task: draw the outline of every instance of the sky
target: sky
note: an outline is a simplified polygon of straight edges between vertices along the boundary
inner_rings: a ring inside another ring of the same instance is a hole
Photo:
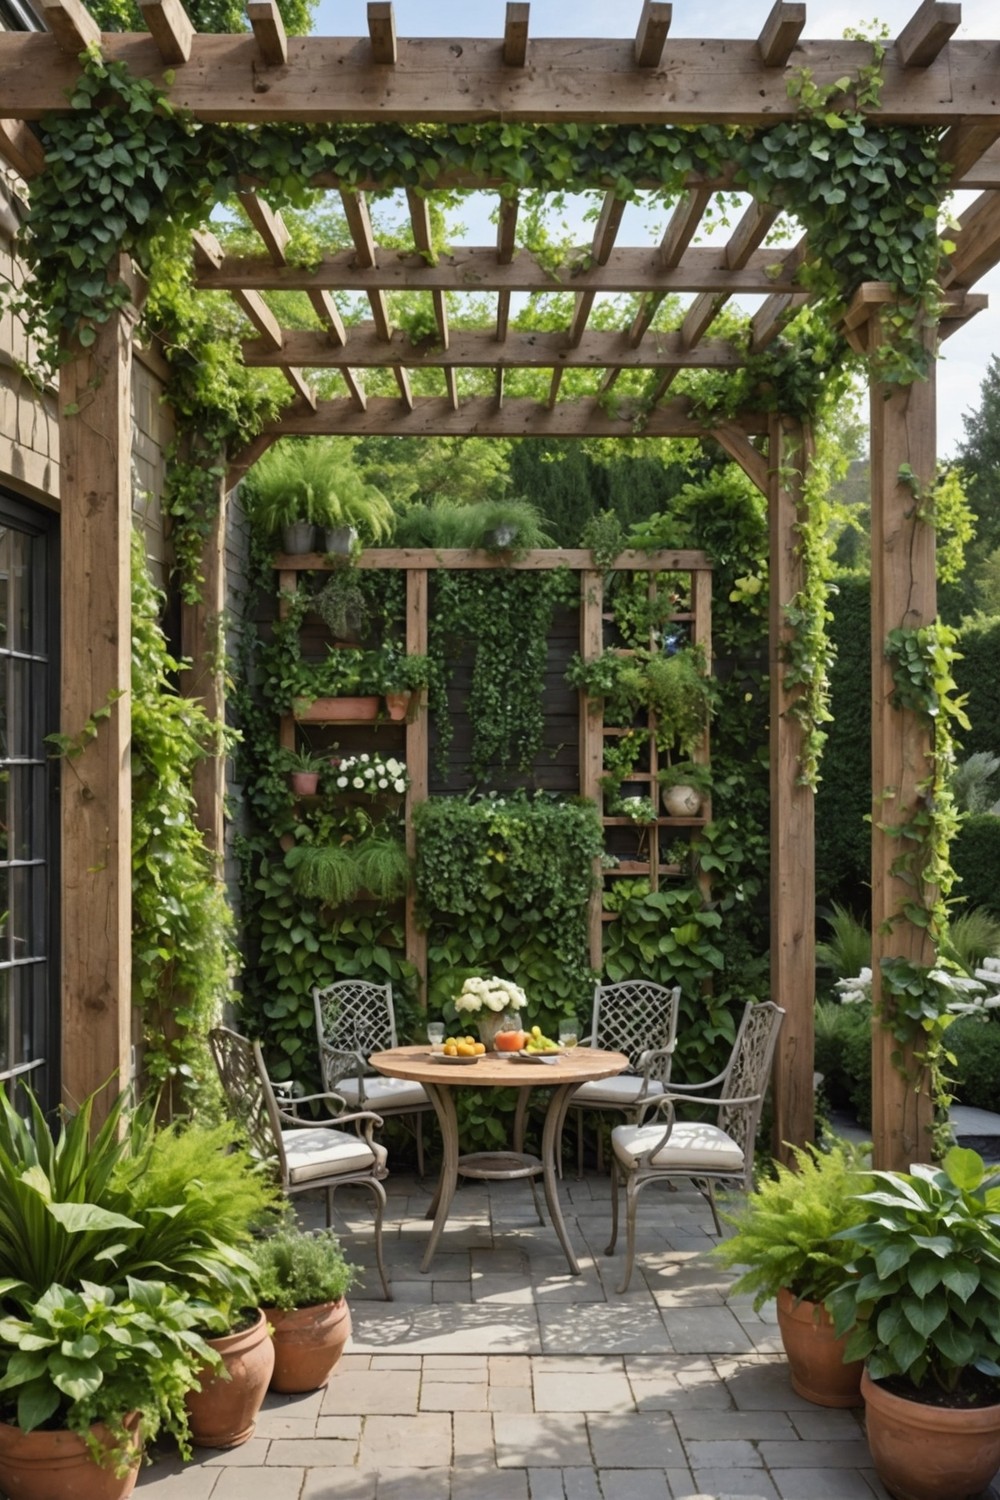
[[[974,290],[991,295],[991,305],[945,342],[938,368],[938,453],[948,459],[965,436],[963,416],[979,408],[981,385],[990,355],[1000,351],[1000,266],[981,280]],[[394,0],[398,36],[500,37],[503,32],[505,0]],[[634,35],[643,0],[625,0],[609,5],[606,0],[531,0],[529,36],[625,37]],[[671,35],[737,38],[756,38],[771,8],[772,0],[674,0]],[[869,9],[859,0],[809,0],[804,37],[838,39],[846,29],[882,21],[895,37],[918,8],[920,0],[873,0]],[[316,35],[366,36],[366,0],[317,0],[314,29]],[[1000,6],[996,0],[962,0],[962,22],[955,40],[1000,40]],[[492,232],[485,240],[470,221],[469,241],[492,243]],[[645,243],[645,237],[629,239],[624,225],[618,243]],[[969,195],[957,195],[954,207],[958,213],[970,202]]]

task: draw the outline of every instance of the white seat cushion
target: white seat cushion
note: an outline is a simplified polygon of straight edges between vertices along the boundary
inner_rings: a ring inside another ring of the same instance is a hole
[[[668,1142],[650,1161],[653,1166],[696,1174],[700,1171],[740,1172],[744,1166],[744,1153],[728,1134],[712,1123],[676,1122]],[[652,1148],[664,1133],[665,1123],[661,1121],[638,1126],[622,1125],[612,1130],[612,1144],[617,1158],[628,1168],[635,1169],[639,1154]]]
[[[429,1099],[422,1085],[415,1082],[381,1076],[364,1078],[365,1101],[362,1105],[357,1077],[344,1077],[334,1085],[334,1091],[345,1099],[350,1109],[369,1108],[380,1114],[384,1108],[399,1112],[409,1108],[429,1107]]]
[[[575,1092],[572,1099],[573,1105],[604,1104],[626,1107],[635,1102],[643,1091],[643,1078],[631,1075],[620,1075],[611,1078],[584,1083]],[[648,1097],[663,1094],[663,1086],[659,1081],[651,1080],[644,1096]]]
[[[372,1150],[364,1139],[348,1131],[322,1127],[282,1130],[282,1136],[288,1167],[289,1183],[296,1184],[333,1175],[362,1172],[375,1166],[384,1167],[387,1154],[385,1148],[376,1143]]]

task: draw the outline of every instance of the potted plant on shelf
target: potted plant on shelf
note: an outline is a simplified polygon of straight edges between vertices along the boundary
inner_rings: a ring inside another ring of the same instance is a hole
[[[286,552],[308,553],[313,549],[316,527],[323,530],[323,550],[350,555],[360,538],[374,541],[390,533],[393,517],[391,505],[374,486],[367,485],[350,463],[348,451],[334,439],[279,439],[254,465],[246,484],[247,508],[251,523],[272,543],[280,539]]]
[[[282,1393],[300,1393],[325,1387],[351,1333],[351,1317],[345,1294],[356,1277],[356,1268],[346,1260],[336,1234],[330,1229],[308,1233],[289,1225],[257,1241],[252,1252],[256,1264],[262,1309],[272,1328],[276,1358],[270,1388]]]
[[[667,752],[676,747],[682,756],[691,756],[702,742],[715,701],[715,689],[711,678],[706,674],[704,654],[699,647],[683,647],[671,653],[650,653],[645,664],[648,707],[655,717],[657,744]]]
[[[328,758],[315,754],[307,749],[297,751],[286,750],[279,753],[279,768],[288,773],[292,792],[298,796],[315,795],[318,789],[319,777],[328,765]]]
[[[860,1406],[861,1361],[844,1362],[845,1335],[836,1335],[825,1303],[844,1280],[853,1250],[840,1233],[863,1219],[866,1210],[856,1197],[866,1183],[862,1149],[837,1141],[825,1152],[812,1147],[793,1150],[794,1168],[776,1163],[773,1176],[762,1179],[741,1210],[724,1216],[734,1232],[710,1252],[727,1266],[744,1268],[731,1288],[732,1294],[752,1293],[755,1312],[772,1298],[777,1299],[777,1318],[794,1391],[812,1402],[831,1407]]]
[[[866,1361],[862,1384],[868,1441],[879,1478],[899,1500],[932,1500],[979,1495],[1000,1466],[1000,1176],[987,1177],[982,1158],[974,1151],[954,1147],[939,1167],[916,1165],[910,1173],[872,1172],[870,1190],[857,1196],[865,1212],[860,1222],[841,1232],[852,1254],[845,1279],[828,1300],[838,1333],[848,1333],[847,1357]]]
[[[661,768],[657,774],[664,808],[668,815],[674,817],[696,817],[700,812],[704,801],[711,789],[711,772],[707,766],[690,760],[683,760]]]
[[[345,562],[333,568],[321,587],[311,598],[310,606],[321,618],[335,640],[356,643],[362,638],[369,613],[369,602],[357,570]]]
[[[363,722],[377,718],[382,667],[379,653],[347,647],[330,649],[325,658],[318,661],[298,660],[286,675],[293,714],[301,722]]]
[[[388,651],[384,660],[383,691],[387,709],[390,719],[397,721],[407,718],[416,699],[429,686],[431,670],[430,658],[425,655],[416,653],[407,654]]]

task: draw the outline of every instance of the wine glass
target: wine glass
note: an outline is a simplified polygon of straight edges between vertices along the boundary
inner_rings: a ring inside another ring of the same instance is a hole
[[[567,1049],[576,1047],[578,1040],[578,1022],[574,1019],[563,1019],[559,1020],[558,1037],[560,1046]]]
[[[432,1052],[441,1052],[443,1048],[445,1033],[445,1024],[436,1022],[427,1024],[427,1039],[430,1044]]]

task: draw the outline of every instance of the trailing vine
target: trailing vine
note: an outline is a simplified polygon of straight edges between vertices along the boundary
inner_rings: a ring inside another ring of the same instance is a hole
[[[949,850],[959,821],[950,783],[956,755],[952,725],[969,728],[952,672],[956,634],[939,620],[928,626],[894,629],[886,639],[886,655],[892,666],[894,708],[917,714],[931,738],[927,775],[917,785],[915,803],[899,821],[879,820],[879,829],[900,843],[900,851],[891,863],[889,872],[908,892],[888,919],[889,928],[904,921],[927,933],[936,950],[947,932],[947,901],[954,879]],[[947,1056],[943,1036],[950,1019],[947,1006],[954,997],[952,988],[941,980],[937,966],[892,956],[881,959],[882,1003],[879,1018],[902,1048],[911,1047],[919,1067],[926,1070],[939,1113],[949,1100],[943,1069]],[[893,1059],[906,1076],[902,1049]]]
[[[220,1016],[237,963],[232,913],[195,819],[190,773],[201,756],[221,753],[231,741],[194,700],[178,696],[171,681],[181,664],[168,654],[159,616],[162,600],[149,575],[140,534],[132,537],[132,860],[132,950],[133,994],[142,1011],[145,1073],[154,1084],[169,1085],[173,1109],[190,1107],[215,1074],[204,1043],[207,1032]]]

